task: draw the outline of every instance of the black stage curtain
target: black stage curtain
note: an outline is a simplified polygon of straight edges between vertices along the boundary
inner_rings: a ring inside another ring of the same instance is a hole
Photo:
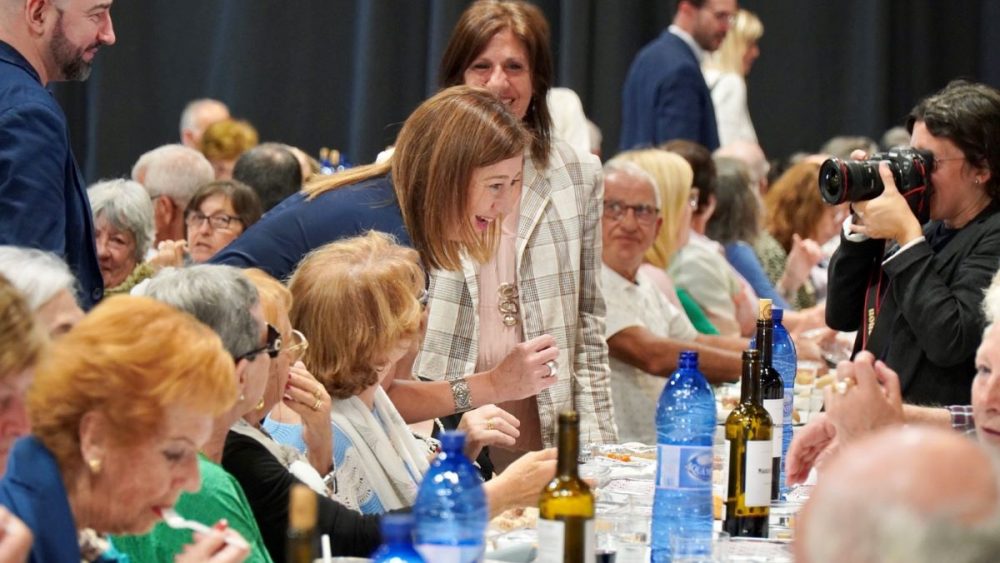
[[[468,0],[122,0],[112,7],[118,44],[102,50],[89,81],[55,86],[69,118],[76,154],[88,180],[124,175],[141,152],[178,139],[178,118],[186,101],[201,97],[219,98],[258,127],[262,140],[285,141],[315,154],[320,146],[338,147],[354,162],[368,162],[392,139],[408,113],[435,89],[438,62],[451,29]],[[916,101],[959,76],[1000,86],[1000,3],[992,0],[746,0],[740,5],[757,13],[765,24],[761,55],[748,80],[751,113],[764,149],[773,156],[814,149],[836,134],[863,134],[877,138],[890,126],[900,124]],[[669,24],[673,3],[663,0],[538,0],[551,23],[558,85],[572,88],[580,95],[587,113],[604,131],[603,155],[612,156],[618,147],[621,86],[634,54]]]

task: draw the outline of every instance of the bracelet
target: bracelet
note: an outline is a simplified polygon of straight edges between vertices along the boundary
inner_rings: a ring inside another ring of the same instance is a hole
[[[456,413],[461,413],[472,410],[471,394],[467,380],[463,377],[449,379]]]

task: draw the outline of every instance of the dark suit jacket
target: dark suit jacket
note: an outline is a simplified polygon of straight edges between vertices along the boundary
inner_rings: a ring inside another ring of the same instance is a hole
[[[103,283],[97,260],[91,211],[83,180],[72,153],[65,116],[53,97],[43,86],[35,69],[11,46],[0,41],[0,244],[37,248],[50,251],[65,259],[80,285],[79,302],[87,310],[103,297]]]
[[[59,468],[50,451],[34,437],[28,436],[17,441],[11,451],[8,461],[7,470],[0,484],[0,504],[24,522],[35,537],[28,561],[32,563],[77,562],[81,560],[77,539],[77,529]]]
[[[984,318],[981,308],[984,293],[1000,263],[1000,206],[993,205],[956,233],[953,239],[936,253],[927,242],[921,242],[889,261],[884,267],[889,280],[888,289],[865,347],[898,373],[904,400],[911,403],[948,405],[970,403],[972,379],[975,375],[974,357],[982,337]],[[843,238],[830,263],[826,321],[831,328],[844,331],[859,330],[864,313],[866,288],[870,273],[880,266],[884,241],[875,239],[855,244]],[[925,235],[941,227],[939,222],[933,220],[924,227]],[[860,349],[862,338],[860,333],[855,348]]]
[[[685,139],[697,142],[713,151],[719,147],[718,131],[712,99],[696,57],[689,46],[678,36],[665,30],[661,35],[642,49],[633,61],[628,73],[622,94],[622,124],[620,146],[622,150],[655,145],[674,139]]]

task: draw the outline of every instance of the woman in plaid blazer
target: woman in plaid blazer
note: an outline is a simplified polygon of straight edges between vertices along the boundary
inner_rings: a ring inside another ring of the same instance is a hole
[[[610,390],[607,349],[604,337],[604,302],[600,285],[603,184],[598,158],[576,153],[568,144],[551,138],[552,123],[545,100],[553,77],[548,25],[539,9],[526,2],[486,0],[471,5],[460,18],[445,52],[440,73],[443,87],[461,84],[486,87],[499,96],[535,135],[525,158],[519,209],[504,221],[498,254],[483,264],[464,256],[461,271],[432,271],[428,325],[416,372],[427,377],[454,379],[490,368],[520,346],[528,354],[543,346],[548,334],[559,349],[558,362],[550,364],[559,381],[533,398],[501,406],[521,418],[521,435],[514,449],[522,451],[555,445],[557,413],[571,408],[580,412],[582,441],[603,443],[617,441]]]

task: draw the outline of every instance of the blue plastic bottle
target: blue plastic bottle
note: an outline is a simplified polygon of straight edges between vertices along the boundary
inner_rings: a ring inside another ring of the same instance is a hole
[[[382,545],[372,556],[374,563],[425,563],[425,559],[414,549],[412,537],[414,522],[414,517],[410,514],[386,514],[381,521]]]
[[[710,555],[712,534],[712,448],[716,419],[714,392],[698,368],[697,352],[683,351],[680,356],[678,369],[669,378],[659,399],[656,417],[658,440],[657,470],[652,527],[652,563],[668,563],[672,556]],[[671,554],[671,536],[691,539],[683,542],[682,553]]]
[[[421,483],[413,510],[415,521],[415,543],[417,551],[428,561],[444,563],[468,563],[481,561],[483,556],[485,532],[488,520],[488,509],[479,472],[463,453],[465,433],[453,431],[440,434],[441,451],[431,464]]]
[[[792,339],[782,323],[783,309],[776,307],[772,309],[773,328],[772,366],[782,375],[784,388],[782,455],[780,483],[781,487],[781,498],[784,499],[787,495],[785,462],[793,433],[792,418],[794,391],[794,385],[797,369],[797,356],[794,343]]]

